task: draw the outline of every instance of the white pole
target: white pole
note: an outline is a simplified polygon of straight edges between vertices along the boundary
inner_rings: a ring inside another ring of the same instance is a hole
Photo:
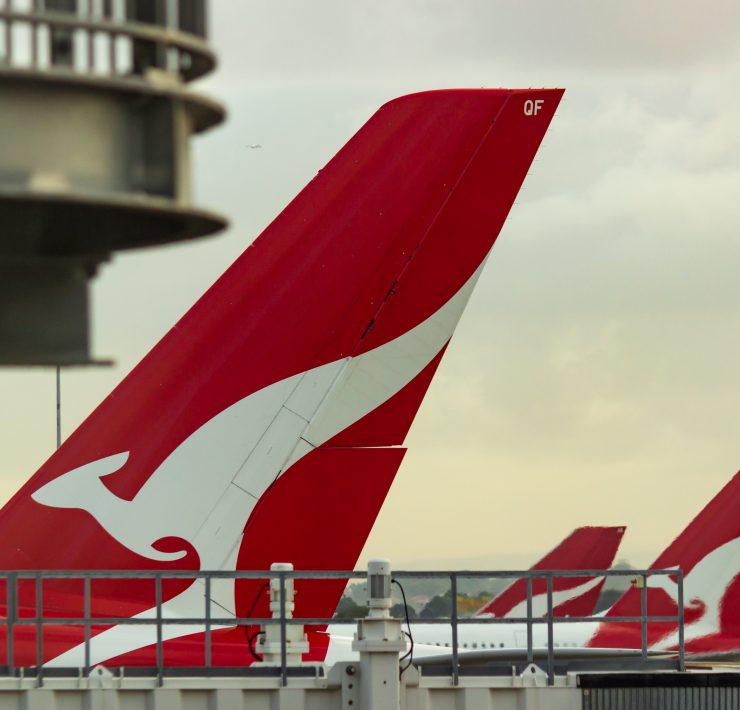
[[[351,648],[360,654],[360,710],[398,710],[400,701],[399,655],[406,647],[406,641],[401,628],[401,622],[391,616],[391,566],[389,561],[384,559],[370,559],[368,563],[367,583],[369,612],[366,618],[358,621],[358,629]]]

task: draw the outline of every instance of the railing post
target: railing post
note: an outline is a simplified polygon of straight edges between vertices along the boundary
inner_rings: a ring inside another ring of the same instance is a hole
[[[457,686],[459,683],[459,655],[458,626],[457,599],[457,574],[453,572],[451,575],[451,614],[452,648],[452,665],[453,663],[452,673],[453,685]]]
[[[647,659],[647,577],[644,573],[640,578],[642,583],[640,593],[641,591],[641,655],[644,661]]]
[[[37,632],[36,645],[37,677],[37,686],[41,687],[43,684],[43,594],[41,573],[37,572],[35,576],[35,593],[36,617],[36,628]]]
[[[684,611],[684,586],[683,588],[684,579],[682,570],[678,569],[677,575],[678,589],[678,655],[679,671],[685,671],[685,664]]]
[[[90,671],[91,654],[90,653],[91,627],[91,579],[88,573],[84,578],[83,582],[84,588],[83,610],[84,622],[84,674],[88,675]]]
[[[206,668],[210,668],[212,665],[212,651],[211,632],[210,609],[211,583],[211,577],[209,575],[205,577],[205,664]]]
[[[17,616],[17,573],[11,572],[6,576],[7,626],[7,663],[9,671],[9,675],[13,676],[15,667],[14,648],[14,627]]]
[[[548,666],[547,670],[548,680],[548,685],[554,685],[554,640],[553,617],[553,582],[552,575],[548,573],[547,580],[547,622],[548,644],[547,653],[548,651]]]
[[[533,663],[534,658],[533,649],[533,624],[532,619],[533,615],[532,602],[532,576],[527,576],[526,580],[527,602],[527,661],[528,665]]]
[[[162,578],[161,574],[157,574],[155,578],[155,593],[156,615],[156,652],[157,674],[159,684],[162,685],[163,665],[163,650],[162,627]]]

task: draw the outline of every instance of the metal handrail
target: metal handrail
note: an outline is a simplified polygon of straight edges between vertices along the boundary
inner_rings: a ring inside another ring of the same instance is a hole
[[[250,626],[280,624],[280,676],[283,684],[287,684],[287,625],[324,625],[337,622],[350,623],[359,619],[330,617],[286,618],[285,584],[287,579],[311,580],[330,579],[366,579],[366,571],[287,570],[237,571],[69,570],[18,570],[0,572],[0,584],[5,580],[6,610],[5,616],[7,665],[11,674],[15,673],[14,630],[15,626],[36,626],[36,667],[38,683],[43,684],[44,649],[43,628],[51,626],[80,626],[84,628],[84,674],[90,671],[91,626],[156,626],[156,668],[159,679],[165,674],[163,628],[172,624],[205,627],[205,668],[212,669],[212,630],[214,626]],[[639,623],[641,631],[641,658],[648,659],[647,635],[649,623],[671,622],[678,624],[678,670],[685,669],[683,587],[683,573],[678,569],[664,570],[608,570],[444,571],[400,571],[392,573],[395,579],[448,578],[450,582],[451,612],[449,617],[441,616],[414,620],[426,624],[450,624],[452,633],[452,681],[456,686],[459,681],[459,653],[458,626],[470,624],[527,624],[527,659],[530,664],[534,659],[532,631],[534,624],[548,624],[547,667],[548,683],[554,683],[554,624],[587,622],[610,623]],[[556,617],[553,612],[553,579],[591,576],[640,578],[642,582],[641,595],[641,614],[637,616],[612,616]],[[457,591],[459,578],[523,579],[527,581],[527,617],[459,617],[457,611]],[[218,579],[263,580],[279,579],[280,588],[280,617],[214,617],[211,613],[211,582]],[[154,616],[150,618],[95,616],[91,614],[92,580],[138,580],[153,579],[155,583]],[[167,618],[162,616],[162,586],[163,580],[204,580],[205,611],[203,616],[183,618]],[[43,609],[43,585],[46,580],[83,581],[83,612],[81,616],[46,616]],[[647,581],[650,576],[676,575],[679,605],[676,615],[647,615]],[[28,580],[35,582],[35,615],[19,616],[18,582]],[[533,584],[534,579],[545,579],[547,587],[547,614],[536,618],[532,613]]]
[[[585,570],[467,571],[441,572],[423,571],[419,572],[403,571],[393,573],[395,578],[429,578],[449,576],[452,589],[456,591],[458,578],[502,578],[527,579],[527,617],[478,617],[463,619],[457,618],[456,604],[457,594],[451,590],[453,608],[451,617],[423,618],[422,623],[452,623],[452,672],[453,684],[457,685],[459,680],[459,651],[457,639],[457,625],[466,623],[527,624],[527,650],[528,664],[533,661],[532,624],[544,623],[548,625],[547,664],[548,684],[554,684],[554,624],[591,622],[606,623],[641,623],[641,656],[644,661],[648,659],[647,632],[649,623],[676,623],[678,627],[678,642],[677,646],[678,670],[685,671],[684,615],[683,592],[684,579],[682,570],[677,569],[645,570]],[[578,578],[592,576],[641,578],[641,612],[639,616],[615,616],[557,617],[553,614],[552,581],[557,578]],[[647,579],[652,576],[668,576],[675,575],[677,579],[677,615],[647,615]],[[547,586],[547,611],[544,617],[532,617],[532,579],[545,579]]]

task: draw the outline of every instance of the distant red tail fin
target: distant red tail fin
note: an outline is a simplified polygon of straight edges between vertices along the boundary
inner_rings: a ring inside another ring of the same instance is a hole
[[[303,567],[353,567],[403,454],[377,449],[401,445],[487,255],[501,228],[562,95],[560,90],[459,90],[413,94],[388,103],[376,113],[43,466],[0,513],[0,565],[7,568],[194,568],[227,569],[279,559]],[[357,521],[334,533],[342,545],[306,544],[331,522],[338,489],[336,477],[353,477],[356,495],[368,501]],[[299,490],[310,490],[317,499],[300,520],[280,521],[286,495],[294,503]],[[214,593],[216,601],[229,611],[235,611],[233,586]],[[260,517],[274,521],[269,540],[262,537]],[[302,594],[297,604],[310,606],[310,595]],[[323,607],[333,603],[330,595],[323,595]]]
[[[740,649],[740,514],[740,471],[726,486],[717,494],[653,563],[650,569],[665,569],[680,568],[684,575],[685,624],[686,649],[688,653],[712,653]],[[678,608],[678,594],[677,577],[654,576],[647,579],[647,610],[650,615],[676,616]],[[640,628],[638,624],[603,624],[588,645],[599,647],[640,647]],[[631,586],[608,612],[607,616],[639,616],[641,612],[641,589]],[[677,624],[657,623],[648,626],[648,641],[651,646],[661,648],[675,647],[677,643]]]
[[[606,570],[611,566],[625,531],[625,527],[582,527],[576,529],[555,548],[533,566],[531,570]],[[604,583],[604,578],[593,576],[589,577],[555,578],[553,585],[553,610],[555,616],[588,616],[592,614]],[[519,578],[478,611],[477,615],[490,614],[496,617],[526,617],[527,589],[526,580]],[[546,580],[539,578],[532,582],[533,613],[538,616],[547,612]]]

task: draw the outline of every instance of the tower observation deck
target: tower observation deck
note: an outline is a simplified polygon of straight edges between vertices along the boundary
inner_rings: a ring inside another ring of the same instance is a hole
[[[190,83],[214,70],[215,56],[206,40],[206,0],[0,0],[0,364],[83,364],[89,362],[89,280],[113,252],[195,238],[219,232],[227,223],[223,217],[192,205],[189,138],[222,123],[226,114],[221,104],[189,88]]]

